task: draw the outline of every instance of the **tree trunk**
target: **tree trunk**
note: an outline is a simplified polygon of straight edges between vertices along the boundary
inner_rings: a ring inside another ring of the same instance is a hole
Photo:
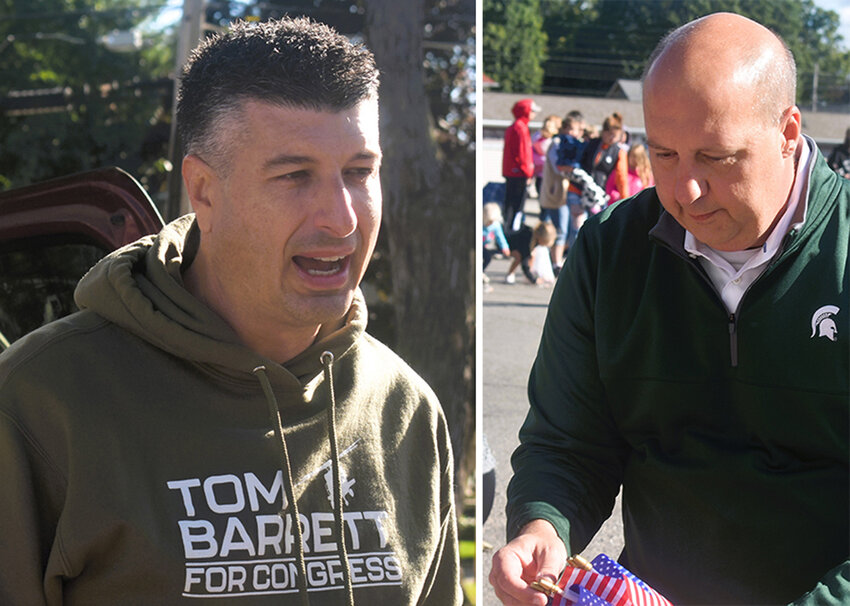
[[[464,174],[463,168],[440,159],[424,84],[423,52],[424,0],[366,0],[367,38],[381,72],[380,105],[383,158],[382,175],[384,206],[384,226],[389,247],[398,339],[395,350],[430,384],[440,399],[449,424],[454,452],[458,495],[462,495],[475,467],[474,413],[475,221],[474,168]]]

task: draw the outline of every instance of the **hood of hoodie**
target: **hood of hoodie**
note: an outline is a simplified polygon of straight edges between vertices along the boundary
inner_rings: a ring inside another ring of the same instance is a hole
[[[185,289],[181,271],[193,261],[200,242],[200,234],[193,215],[186,215],[165,226],[159,234],[146,237],[115,251],[103,259],[86,274],[77,286],[75,300],[80,309],[92,311],[163,350],[188,361],[208,367],[210,371],[257,384],[252,372],[257,366],[265,366],[275,390],[300,391],[323,371],[320,358],[323,351],[330,351],[338,361],[365,330],[367,318],[365,303],[359,289],[346,316],[335,327],[323,327],[315,342],[295,358],[280,364],[245,347],[228,323]]]
[[[529,120],[532,109],[534,103],[532,99],[522,99],[514,104],[511,111],[516,119],[525,121]]]

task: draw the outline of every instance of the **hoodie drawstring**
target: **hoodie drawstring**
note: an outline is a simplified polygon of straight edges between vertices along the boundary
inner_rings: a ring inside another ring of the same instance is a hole
[[[353,587],[351,581],[347,550],[345,542],[342,485],[339,461],[335,421],[335,395],[332,377],[332,369],[334,357],[330,351],[324,351],[320,358],[323,368],[325,380],[329,388],[330,402],[328,410],[328,425],[330,441],[333,482],[333,497],[335,513],[335,520],[339,537],[339,554],[342,565],[343,575],[347,594],[348,606],[354,606],[353,593]]]
[[[338,553],[341,562],[348,606],[354,606],[353,586],[351,581],[347,550],[345,542],[345,525],[343,507],[342,482],[339,462],[335,418],[335,396],[332,371],[334,357],[331,352],[325,351],[320,356],[324,377],[329,389],[330,403],[327,409],[327,419],[331,456],[333,487],[332,492],[336,530],[339,538]],[[253,373],[257,376],[266,397],[276,436],[281,447],[283,474],[285,493],[290,505],[298,551],[299,578],[298,583],[302,606],[310,606],[307,584],[306,567],[300,518],[295,497],[290,460],[277,401],[266,373],[266,368],[261,366],[254,369]],[[283,518],[284,509],[280,513]]]
[[[294,529],[298,555],[297,562],[299,568],[298,583],[302,606],[310,606],[307,585],[306,567],[300,517],[294,492],[291,465],[277,401],[267,376],[265,366],[260,366],[253,370],[259,381],[265,394],[273,424],[274,431],[282,450],[282,462],[285,497],[289,501],[293,521],[292,525]],[[280,510],[280,517],[285,520],[285,507]]]

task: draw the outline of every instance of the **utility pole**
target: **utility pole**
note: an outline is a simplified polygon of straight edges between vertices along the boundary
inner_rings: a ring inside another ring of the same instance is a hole
[[[172,167],[169,175],[168,192],[168,207],[166,213],[166,220],[172,220],[190,211],[188,198],[183,190],[182,177],[182,169],[183,147],[177,132],[177,93],[179,86],[179,79],[189,55],[202,39],[205,10],[205,0],[184,0],[182,17],[179,31],[175,73],[175,79],[172,108],[172,115],[169,145],[169,157]]]

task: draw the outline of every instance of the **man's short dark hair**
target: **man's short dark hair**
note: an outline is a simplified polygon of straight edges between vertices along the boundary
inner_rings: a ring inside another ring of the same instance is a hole
[[[371,52],[325,25],[303,17],[268,21],[261,23],[235,22],[226,33],[206,39],[191,55],[183,71],[177,105],[177,124],[186,153],[197,153],[209,161],[225,151],[217,148],[220,138],[216,136],[223,126],[222,118],[231,117],[240,111],[245,100],[261,101],[280,106],[321,111],[344,111],[366,99],[378,96],[378,72]]]

